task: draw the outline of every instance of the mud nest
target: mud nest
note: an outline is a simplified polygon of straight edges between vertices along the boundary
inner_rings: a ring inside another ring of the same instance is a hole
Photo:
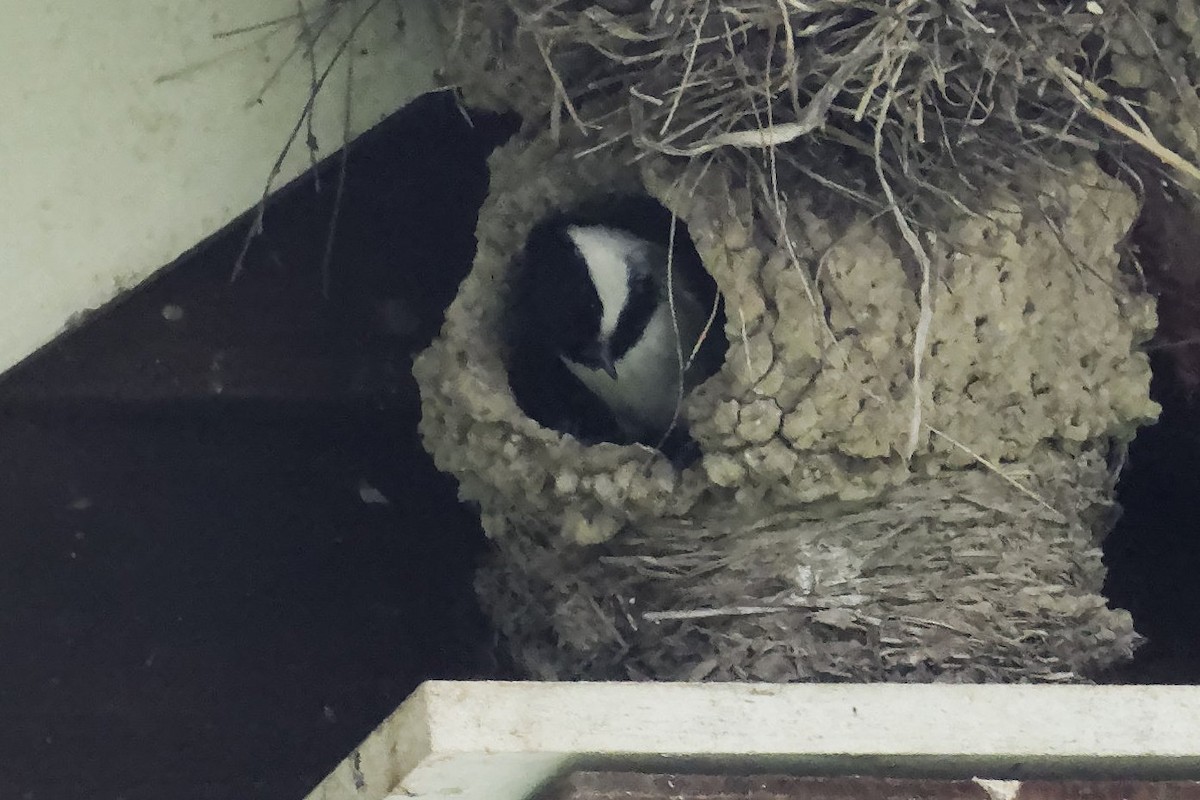
[[[461,0],[441,6],[454,43],[447,73],[471,104],[520,112],[525,129],[491,158],[492,185],[479,217],[477,257],[437,340],[417,361],[426,447],[478,508],[496,552],[477,580],[480,595],[514,661],[532,676],[551,679],[834,680],[1085,680],[1130,655],[1137,640],[1127,613],[1105,607],[1099,544],[1112,523],[1113,483],[1124,445],[1159,409],[1148,399],[1149,365],[1141,347],[1155,330],[1154,306],[1123,243],[1138,210],[1138,196],[1119,180],[1128,146],[1139,149],[1186,193],[1192,146],[1175,116],[1144,120],[1151,98],[1193,79],[1159,56],[1133,88],[1129,56],[1171,26],[1124,6],[1091,2],[769,3],[753,0],[604,0],[594,3]],[[642,193],[656,198],[684,222],[724,299],[728,353],[720,372],[685,398],[680,412],[704,453],[699,465],[679,472],[646,447],[584,444],[527,418],[509,391],[502,330],[513,264],[531,227],[548,214],[605,196]]]
[[[1112,487],[1106,457],[1158,410],[1148,398],[1149,367],[1137,346],[1153,331],[1153,306],[1122,270],[1116,245],[1137,212],[1135,196],[1088,161],[1039,175],[989,198],[989,216],[961,215],[939,231],[937,296],[927,338],[921,433],[909,458],[912,332],[920,314],[911,255],[891,227],[817,184],[792,187],[784,228],[734,171],[659,159],[637,164],[606,151],[584,157],[548,136],[510,143],[492,157],[492,188],[479,217],[477,261],[450,309],[442,335],[415,365],[423,399],[422,434],[438,466],[459,478],[462,496],[477,503],[498,555],[479,577],[480,594],[518,664],[544,678],[979,679],[1077,680],[1130,655],[1135,637],[1127,614],[1104,607],[1099,549]],[[705,454],[699,466],[680,473],[644,447],[585,446],[522,415],[508,388],[500,328],[511,266],[528,229],[547,212],[613,191],[651,193],[684,220],[727,302],[729,352],[721,372],[687,398],[682,411]],[[1036,185],[1032,206],[1016,201]]]

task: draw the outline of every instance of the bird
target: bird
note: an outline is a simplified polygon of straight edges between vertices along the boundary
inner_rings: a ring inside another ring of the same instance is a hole
[[[724,357],[724,316],[720,296],[712,277],[707,273],[683,225],[653,198],[621,197],[606,199],[552,215],[536,224],[525,241],[516,273],[511,327],[516,331],[510,382],[518,403],[534,420],[588,442],[640,443],[661,449],[678,467],[690,466],[700,455],[678,412],[682,395],[717,372]]]

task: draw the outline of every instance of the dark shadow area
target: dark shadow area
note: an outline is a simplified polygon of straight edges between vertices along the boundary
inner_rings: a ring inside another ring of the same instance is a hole
[[[1105,591],[1112,604],[1130,610],[1137,630],[1148,639],[1132,663],[1113,674],[1113,682],[1200,684],[1200,415],[1179,392],[1173,372],[1160,353],[1152,359],[1155,373],[1151,394],[1164,406],[1159,422],[1140,431],[1130,448],[1127,465],[1118,484],[1118,498],[1124,513],[1105,543],[1105,561],[1109,569]]]
[[[320,267],[338,167],[336,158],[322,168],[322,193],[303,178],[274,200],[242,278],[228,282],[248,221],[239,222],[21,365],[0,382],[0,703],[0,797],[18,799],[300,798],[424,679],[490,676],[489,632],[475,605],[470,580],[483,541],[475,516],[457,501],[454,482],[436,471],[418,441],[419,401],[410,356],[430,342],[472,258],[475,216],[486,189],[486,157],[511,129],[504,120],[483,116],[470,125],[448,96],[423,99],[353,145],[336,240],[329,301],[322,298]]]
[[[1111,677],[1120,682],[1200,684],[1200,523],[1200,363],[1200,231],[1191,205],[1178,195],[1154,163],[1136,157],[1130,162],[1138,179],[1130,183],[1144,203],[1129,238],[1148,289],[1157,297],[1157,334],[1149,345],[1153,375],[1151,395],[1164,409],[1157,423],[1138,432],[1118,485],[1118,500],[1125,513],[1105,543],[1105,559],[1109,570],[1105,590],[1112,604],[1130,610],[1137,630],[1149,639],[1134,661]]]

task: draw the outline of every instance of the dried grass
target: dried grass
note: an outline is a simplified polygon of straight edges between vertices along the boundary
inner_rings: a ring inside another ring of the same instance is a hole
[[[261,45],[278,35],[293,36],[292,46],[265,79],[256,95],[246,101],[246,108],[254,107],[275,86],[286,69],[293,68],[300,59],[309,75],[309,91],[306,101],[264,181],[262,195],[253,212],[253,217],[233,266],[230,281],[236,281],[244,271],[251,246],[262,233],[268,202],[287,158],[302,135],[309,161],[309,170],[315,191],[320,192],[322,188],[318,167],[319,147],[314,130],[314,115],[317,103],[334,69],[340,65],[345,69],[345,89],[342,102],[343,131],[339,155],[341,161],[321,264],[322,292],[327,298],[330,290],[332,253],[345,185],[348,148],[350,143],[354,73],[354,40],[359,29],[381,5],[384,0],[318,0],[307,7],[304,0],[296,0],[296,13],[213,34],[215,39],[249,39],[245,47]],[[175,79],[177,73],[159,80]]]
[[[593,548],[567,550],[531,535],[497,539],[499,556],[480,572],[477,584],[482,601],[519,668],[538,679],[958,681],[1080,682],[1128,658],[1139,640],[1126,613],[1107,609],[1098,592],[1103,575],[1093,516],[1110,508],[1112,474],[1094,453],[1076,460],[1049,453],[1027,477],[1062,513],[1045,508],[1038,499],[1012,493],[998,476],[984,471],[963,471],[912,482],[855,507],[838,501],[779,511],[754,520],[662,521]]]
[[[970,211],[992,182],[1011,182],[1030,158],[1056,164],[1064,151],[1094,151],[1131,143],[1146,150],[1168,168],[1199,176],[1200,169],[1155,139],[1131,100],[1104,77],[1109,39],[1121,16],[1133,13],[1123,4],[1076,0],[670,0],[611,0],[588,4],[571,0],[505,0],[514,37],[531,39],[555,89],[544,98],[522,98],[541,112],[530,125],[559,127],[566,117],[591,136],[593,150],[628,138],[641,152],[693,157],[709,154],[756,159],[778,183],[780,170],[802,172],[864,204],[893,214],[919,262],[923,249],[914,232],[931,229],[947,207]],[[479,0],[461,0],[461,14],[470,16]]]

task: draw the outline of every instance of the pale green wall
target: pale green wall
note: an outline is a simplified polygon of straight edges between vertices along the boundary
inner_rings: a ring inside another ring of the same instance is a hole
[[[99,306],[139,282],[256,203],[271,166],[305,102],[310,78],[308,62],[294,58],[260,104],[251,102],[295,41],[297,26],[216,39],[213,34],[296,13],[297,0],[129,0],[37,2],[0,1],[0,273],[0,372],[54,338],[76,313]],[[425,0],[383,0],[358,30],[354,52],[353,133],[360,133],[432,86],[441,44]],[[326,156],[341,145],[346,76],[343,66],[336,67],[317,107],[316,135]],[[280,175],[280,185],[300,173],[309,163],[302,137]],[[347,16],[370,6],[367,0],[352,0],[345,5]],[[335,44],[333,35],[316,50],[327,61]],[[402,8],[406,24],[396,25]]]

